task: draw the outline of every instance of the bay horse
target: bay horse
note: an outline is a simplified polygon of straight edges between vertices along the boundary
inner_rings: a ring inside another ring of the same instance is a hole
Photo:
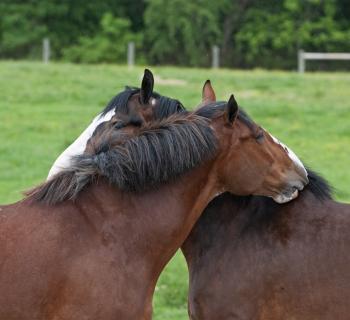
[[[277,320],[308,319],[328,320],[333,319],[348,320],[350,316],[350,205],[338,203],[331,198],[331,189],[325,180],[310,170],[308,174],[310,182],[298,198],[288,204],[278,205],[269,198],[257,196],[240,197],[226,193],[214,199],[208,206],[195,225],[182,247],[189,268],[189,287],[188,308],[190,318],[194,320],[219,320],[223,319],[258,320]],[[211,100],[215,100],[215,93],[207,90]]]
[[[132,120],[124,119],[124,127],[113,118],[103,125],[103,130],[98,130],[89,142],[95,148],[72,159],[70,164],[34,190],[23,200],[14,204],[0,207],[0,319],[8,320],[17,319],[150,319],[152,311],[152,297],[159,274],[184,241],[198,218],[211,199],[226,191],[239,195],[262,195],[271,197],[279,202],[291,201],[308,182],[307,175],[297,162],[292,161],[283,148],[272,139],[267,132],[254,123],[237,105],[232,95],[229,101],[205,105],[194,112],[176,114],[162,120],[135,126]]]
[[[189,315],[192,320],[250,319],[265,320],[313,319],[324,320],[336,319],[341,320],[348,320],[350,313],[350,205],[339,203],[332,199],[328,186],[321,177],[309,170],[309,184],[300,194],[298,198],[287,204],[277,205],[267,197],[238,197],[226,193],[214,199],[204,211],[182,247],[189,268]]]
[[[145,69],[140,88],[126,87],[126,89],[115,96],[108,104],[100,114],[95,117],[91,123],[75,141],[57,158],[50,170],[48,175],[48,179],[65,168],[69,167],[71,162],[71,158],[84,152],[87,142],[91,137],[98,126],[114,117],[122,121],[124,117],[128,117],[129,121],[136,125],[140,125],[142,122],[165,118],[172,114],[185,111],[185,109],[179,100],[163,96],[154,91],[154,76],[150,70]]]

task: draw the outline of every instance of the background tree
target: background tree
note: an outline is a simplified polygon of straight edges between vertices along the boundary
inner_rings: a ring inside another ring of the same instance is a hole
[[[266,6],[258,5],[250,8],[245,15],[244,22],[233,40],[236,45],[236,49],[239,54],[245,58],[241,62],[241,66],[247,67],[262,66],[266,68],[277,68],[290,69],[296,67],[296,54],[298,49],[303,49],[307,51],[319,51],[323,52],[342,51],[350,51],[350,45],[349,21],[344,21],[339,22],[336,17],[337,11],[337,4],[335,0],[324,1],[320,0],[286,0],[278,2],[271,1],[270,10],[266,10]]]
[[[40,54],[42,39],[44,37],[49,37],[51,41],[52,51],[53,58],[58,58],[62,57],[64,49],[78,43],[82,37],[91,37],[100,32],[100,28],[102,17],[107,13],[113,14],[113,16],[126,19],[132,23],[130,27],[134,32],[143,29],[143,14],[145,6],[145,1],[109,0],[100,1],[98,0],[90,0],[88,1],[80,0],[1,0],[0,5],[0,58],[39,58]]]
[[[217,17],[210,7],[205,5],[210,2],[198,0],[189,1],[185,0],[150,0],[145,13],[145,44],[148,50],[149,63],[154,63],[177,64],[193,66],[208,66],[211,58],[211,45],[220,43],[220,34],[218,26]]]
[[[120,63],[125,62],[126,50],[128,42],[132,41],[139,45],[142,39],[140,34],[133,33],[131,30],[131,23],[128,19],[122,18],[115,18],[111,13],[106,13],[102,18],[100,28],[93,37],[84,36],[79,38],[78,44],[67,48],[63,51],[63,55],[66,60],[74,62],[92,63],[109,62]],[[137,56],[140,57],[140,52]]]
[[[31,59],[40,59],[42,38],[49,37],[51,41],[53,59],[64,59],[76,62],[125,62],[126,41],[135,40],[138,46],[137,57],[148,63],[155,64],[168,64],[190,66],[210,66],[212,45],[218,45],[221,50],[221,65],[229,67],[250,68],[255,67],[289,69],[296,69],[297,49],[328,52],[341,51],[350,51],[350,7],[347,0],[233,0],[195,0],[191,1],[183,0],[93,0],[89,1],[77,0],[1,0],[0,5],[0,58]],[[317,62],[317,66],[344,66],[344,62],[328,62],[324,64]]]

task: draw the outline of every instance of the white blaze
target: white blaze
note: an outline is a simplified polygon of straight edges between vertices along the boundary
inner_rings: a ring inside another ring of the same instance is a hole
[[[48,179],[62,170],[69,167],[71,162],[72,157],[83,153],[86,147],[88,141],[94,132],[97,126],[103,122],[108,121],[114,116],[115,110],[113,109],[101,118],[101,114],[95,117],[93,121],[73,143],[57,158],[49,172]]]
[[[285,149],[287,154],[292,161],[293,161],[295,165],[303,170],[306,176],[308,176],[307,171],[305,167],[302,162],[292,150],[276,138],[270,134],[271,138],[275,141],[274,142],[280,145]]]

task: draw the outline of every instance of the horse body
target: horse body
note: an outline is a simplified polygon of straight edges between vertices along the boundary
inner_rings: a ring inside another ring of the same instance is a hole
[[[54,207],[33,203],[28,199],[13,205],[2,208],[0,230],[1,237],[0,282],[0,319],[128,319],[149,319],[151,315],[150,307],[155,284],[161,271],[187,236],[192,226],[205,206],[204,198],[214,190],[199,191],[207,179],[207,170],[199,169],[195,172],[184,176],[180,180],[153,191],[146,192],[139,195],[121,192],[102,180],[98,184],[88,188],[80,194],[75,202],[65,202]]]
[[[190,276],[189,311],[191,319],[240,319],[244,320],[257,319],[280,320],[291,319],[335,319],[348,320],[350,311],[350,258],[349,254],[350,236],[350,206],[338,203],[326,196],[322,201],[307,187],[296,200],[290,203],[278,206],[267,199],[256,197],[246,200],[226,194],[214,200],[205,211],[199,220],[182,248],[189,266]]]

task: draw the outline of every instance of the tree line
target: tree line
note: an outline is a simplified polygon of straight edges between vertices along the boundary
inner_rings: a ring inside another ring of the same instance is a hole
[[[127,42],[135,41],[138,63],[163,64],[206,67],[211,65],[211,48],[214,44],[220,47],[221,65],[228,67],[251,68],[255,67],[289,69],[295,69],[297,50],[332,52],[350,52],[350,8],[348,0],[172,0],[41,0],[0,0],[0,59],[37,59],[41,57],[41,42],[44,37],[50,38],[53,59],[85,63],[125,63]]]

